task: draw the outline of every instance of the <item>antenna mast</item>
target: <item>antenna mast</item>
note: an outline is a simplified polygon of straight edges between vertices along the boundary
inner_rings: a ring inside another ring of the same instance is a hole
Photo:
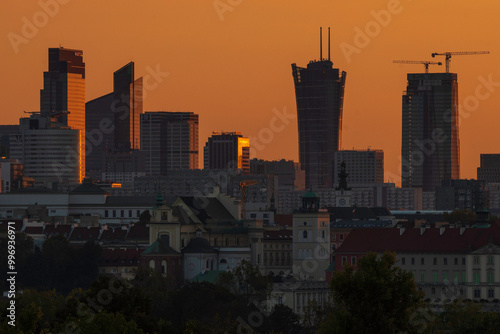
[[[322,27],[320,27],[320,60],[322,60]]]
[[[330,27],[328,27],[328,59],[330,62]]]

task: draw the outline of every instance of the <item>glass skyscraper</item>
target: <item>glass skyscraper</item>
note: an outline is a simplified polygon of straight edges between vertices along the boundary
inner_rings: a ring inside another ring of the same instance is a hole
[[[40,111],[42,116],[48,116],[57,118],[59,122],[72,128],[80,131],[79,137],[80,157],[79,171],[80,181],[85,177],[85,64],[83,61],[83,50],[69,49],[60,47],[58,48],[49,48],[49,67],[47,72],[44,72],[44,83],[40,95]]]
[[[346,76],[345,72],[333,67],[333,62],[329,59],[321,59],[317,61],[311,61],[305,69],[292,64],[292,71],[294,80],[297,109],[299,148],[299,159],[301,167],[305,170],[306,188],[319,188],[334,187],[334,153],[341,149],[341,137],[344,91]]]
[[[441,186],[442,180],[459,179],[460,149],[458,119],[458,90],[457,73],[420,73],[407,75],[408,82],[406,91],[402,98],[402,187],[421,188],[425,191],[435,191],[436,186]]]

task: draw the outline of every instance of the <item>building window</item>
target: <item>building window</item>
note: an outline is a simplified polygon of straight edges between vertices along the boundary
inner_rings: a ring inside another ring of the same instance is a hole
[[[161,269],[162,275],[165,276],[167,275],[167,262],[166,260],[162,260],[162,264]]]
[[[405,258],[404,257],[400,260],[402,261],[402,265],[405,265]]]
[[[411,264],[414,265],[415,265],[415,258],[412,257],[411,260]]]
[[[433,296],[436,292],[434,287],[432,287],[431,290],[431,294],[433,294]]]
[[[433,265],[437,265],[437,259],[435,256],[433,259]]]
[[[488,284],[493,284],[494,282],[494,272],[492,271],[488,271],[487,276],[488,274]]]
[[[433,273],[433,283],[437,283],[438,274],[435,270]]]
[[[474,256],[473,259],[473,263],[474,265],[478,265],[480,263],[479,256]]]
[[[488,256],[488,259],[487,264],[489,265],[493,265],[494,264],[493,260],[493,256]]]
[[[339,236],[339,240],[343,240],[343,234],[340,234]]]
[[[256,218],[256,214],[255,213],[251,213],[250,216],[251,219],[255,219]]]
[[[457,284],[458,284],[458,278],[459,280],[458,276],[458,272],[455,272],[454,275],[454,283]]]
[[[462,259],[462,265],[465,265],[466,264],[466,260],[464,256]]]
[[[325,239],[325,232],[323,229],[322,234],[322,238]]]
[[[424,265],[425,263],[425,258],[422,257],[421,260],[421,265]]]
[[[105,209],[105,218],[107,218],[109,214],[107,209],[106,211]]]
[[[152,258],[149,262],[149,267],[154,270],[155,268],[155,263],[153,259]]]
[[[141,214],[139,209],[138,211],[137,209],[136,213],[136,217],[140,217],[140,213]]]
[[[113,214],[114,219],[116,216],[116,210],[113,210],[112,212]]]
[[[480,298],[481,296],[481,290],[479,289],[475,289],[474,292],[474,298]]]
[[[303,231],[303,239],[307,239],[308,235],[307,231]]]
[[[448,283],[448,272],[444,272],[443,274],[444,276],[443,281],[445,284]]]
[[[455,258],[454,261],[454,265],[458,265],[458,258]]]
[[[129,218],[133,217],[132,216],[132,210],[129,210]]]
[[[473,276],[474,280],[474,284],[478,285],[480,282],[480,273],[478,272],[474,272]]]
[[[354,266],[356,265],[356,257],[354,256],[352,257],[351,258],[351,265]]]
[[[443,264],[446,265],[448,265],[448,262],[446,256],[443,260]]]
[[[343,256],[342,259],[342,266],[346,266],[345,265],[347,261],[347,257]]]
[[[488,292],[488,298],[495,298],[494,291],[494,289],[489,289]]]
[[[425,283],[425,272],[421,272],[421,283]]]

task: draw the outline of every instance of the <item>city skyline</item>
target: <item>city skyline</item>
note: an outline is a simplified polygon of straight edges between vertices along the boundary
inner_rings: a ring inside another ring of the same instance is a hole
[[[3,92],[1,105],[4,124],[16,124],[24,111],[38,110],[38,90],[42,88],[40,73],[46,70],[48,48],[60,45],[85,51],[87,101],[109,92],[112,79],[102,73],[110,73],[129,61],[136,62],[136,75],[148,79],[144,110],[190,111],[200,115],[200,141],[207,139],[212,131],[229,130],[240,131],[249,137],[258,138],[262,129],[269,128],[275,109],[287,115],[296,115],[293,85],[289,69],[290,63],[305,64],[310,60],[319,58],[317,31],[319,26],[332,26],[332,58],[334,66],[349,73],[344,104],[343,149],[379,148],[385,151],[386,181],[400,183],[401,93],[406,87],[406,73],[423,73],[423,66],[391,64],[393,59],[432,60],[431,52],[481,50],[489,50],[491,55],[453,58],[450,71],[459,75],[459,103],[469,103],[462,114],[460,131],[461,147],[461,178],[474,178],[480,153],[497,153],[499,148],[489,144],[498,140],[494,126],[499,98],[497,91],[500,74],[494,65],[500,50],[491,33],[494,29],[494,14],[499,8],[498,4],[476,4],[470,7],[466,2],[442,3],[399,1],[397,6],[390,1],[378,1],[363,5],[321,3],[303,7],[298,2],[269,4],[265,7],[244,2],[223,13],[223,21],[212,3],[194,6],[187,4],[151,4],[119,10],[129,21],[136,15],[141,18],[154,9],[159,27],[149,22],[140,27],[117,22],[117,29],[123,29],[119,39],[113,40],[108,14],[116,10],[111,4],[103,4],[93,17],[104,19],[92,29],[100,29],[101,39],[89,34],[79,12],[90,13],[95,4],[91,1],[84,4],[70,3],[59,5],[58,13],[23,43],[17,44],[17,54],[9,38],[3,39],[1,60],[10,65],[3,71],[12,88]],[[252,156],[270,160],[283,158],[298,161],[298,143],[296,119],[288,119],[288,124]],[[22,37],[23,17],[32,22],[33,15],[44,9],[34,3],[12,8],[1,29],[5,36],[12,32]],[[290,18],[303,13],[303,20],[292,24],[275,24]],[[426,28],[414,29],[424,14],[431,24]],[[383,118],[383,133],[372,125]],[[121,41],[132,37],[137,44],[127,46]],[[373,29],[364,41],[361,36],[366,27]],[[431,68],[431,72],[445,72],[443,66]],[[389,18],[376,15],[391,10]],[[189,98],[193,91],[197,92],[197,99]],[[349,54],[348,45],[356,50]],[[262,72],[266,72],[266,80],[262,80]]]

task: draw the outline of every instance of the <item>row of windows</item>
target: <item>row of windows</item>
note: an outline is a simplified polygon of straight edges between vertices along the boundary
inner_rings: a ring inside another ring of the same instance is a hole
[[[104,218],[109,218],[111,212],[112,216],[110,217],[116,218],[118,217],[125,218],[126,212],[127,210],[105,210]],[[128,215],[129,219],[133,217],[133,210],[128,210]],[[141,213],[140,210],[136,210],[136,215],[135,217],[139,217]],[[119,211],[119,216],[117,216],[117,211]]]
[[[444,257],[443,260],[442,264],[444,265],[448,265],[448,258]],[[415,265],[416,262],[414,257],[411,257],[410,260],[411,265]],[[438,265],[438,259],[439,258],[435,257],[433,259],[433,265]],[[406,258],[404,257],[401,258],[401,263],[402,265],[406,265]],[[420,263],[421,265],[425,265],[425,258],[423,257],[420,258]],[[465,257],[462,257],[461,260],[461,264],[464,265],[466,264],[466,260]],[[454,258],[454,265],[458,265],[460,261],[459,262],[459,258]]]

